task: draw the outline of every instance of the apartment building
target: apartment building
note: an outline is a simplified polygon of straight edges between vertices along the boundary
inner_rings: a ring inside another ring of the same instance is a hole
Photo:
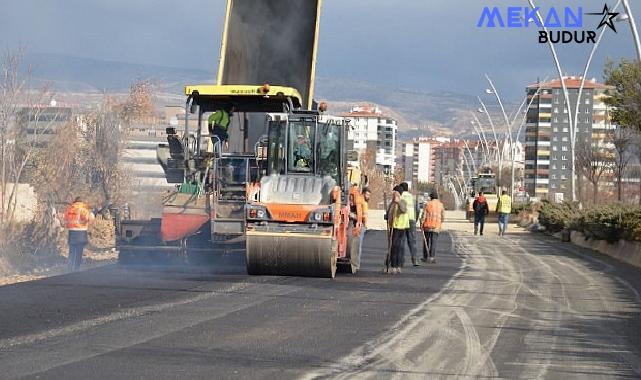
[[[608,147],[605,142],[607,131],[616,128],[609,122],[608,109],[603,100],[609,87],[593,79],[585,81],[584,88],[579,100],[579,89],[582,77],[564,77],[571,104],[566,104],[560,79],[540,83],[535,83],[526,88],[528,99],[535,98],[527,112],[525,151],[525,187],[529,195],[544,198],[558,198],[560,193],[565,200],[571,198],[571,138],[570,117],[574,117],[575,108],[578,101],[579,109],[577,121],[577,145],[587,143],[593,146]]]
[[[393,174],[396,167],[396,149],[397,121],[389,116],[384,115],[378,106],[371,105],[354,106],[350,112],[344,115],[345,119],[349,121],[352,127],[348,133],[348,138],[353,144],[353,149],[363,152],[368,149],[368,142],[370,147],[375,143],[376,155],[376,165],[382,169],[385,174]]]

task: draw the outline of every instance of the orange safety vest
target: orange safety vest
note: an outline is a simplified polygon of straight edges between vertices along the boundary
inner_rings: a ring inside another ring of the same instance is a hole
[[[435,199],[430,201],[426,203],[424,210],[425,218],[423,224],[423,229],[436,230],[440,230],[442,227],[442,213],[444,209],[443,204],[439,200]]]
[[[88,205],[83,202],[74,202],[66,208],[64,215],[65,225],[68,230],[87,231],[89,221],[93,219],[93,215]]]

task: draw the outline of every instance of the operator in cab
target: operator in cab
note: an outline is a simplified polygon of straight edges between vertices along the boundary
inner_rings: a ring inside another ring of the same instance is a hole
[[[311,148],[306,138],[301,133],[297,137],[296,145],[294,151],[295,167],[301,169],[306,168],[310,168],[311,161],[312,155]]]

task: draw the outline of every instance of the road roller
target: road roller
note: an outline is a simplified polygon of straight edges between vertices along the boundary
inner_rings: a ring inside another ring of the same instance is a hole
[[[356,166],[348,166],[349,158],[359,153],[346,150],[347,122],[343,119],[322,114],[322,105],[319,110],[272,114],[267,117],[268,126],[266,172],[258,182],[248,186],[245,227],[247,272],[251,275],[275,275],[321,277],[333,278],[339,268],[353,274],[358,270],[359,236],[363,212],[350,201],[366,181]]]

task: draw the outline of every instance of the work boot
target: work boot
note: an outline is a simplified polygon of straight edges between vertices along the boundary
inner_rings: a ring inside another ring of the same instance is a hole
[[[478,231],[476,228],[474,231],[474,235],[475,237],[478,233]],[[482,233],[481,234],[482,236]]]
[[[428,260],[427,257],[424,257],[420,259],[422,263],[423,261],[425,264]]]
[[[433,264],[437,263],[436,262],[435,257],[431,257],[430,259],[430,263]]]
[[[412,257],[411,260],[413,266],[416,267],[420,265],[417,262],[415,257]]]

